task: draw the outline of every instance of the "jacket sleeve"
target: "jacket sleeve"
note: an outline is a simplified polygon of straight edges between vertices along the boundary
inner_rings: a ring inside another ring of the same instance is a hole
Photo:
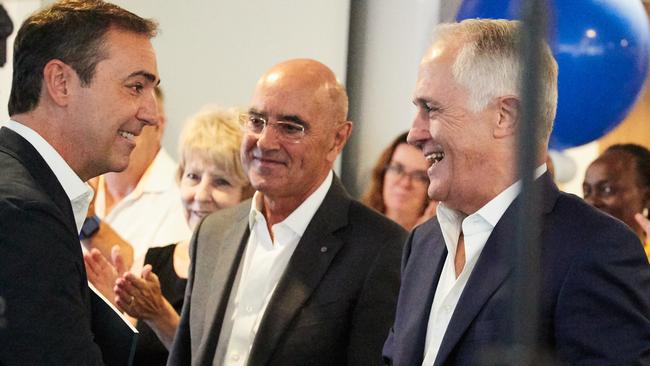
[[[189,253],[190,259],[190,264],[188,272],[188,279],[186,287],[183,305],[179,325],[177,329],[167,363],[168,366],[173,366],[190,365],[192,359],[190,318],[192,293],[195,275],[195,265],[198,237],[198,233],[203,222],[202,220],[197,227],[195,232],[191,240]]]
[[[78,238],[54,212],[55,208],[33,203],[23,206],[17,206],[11,202],[4,201],[0,205],[0,296],[5,302],[4,324],[0,324],[0,364],[8,366],[17,365],[103,365],[101,352],[94,340],[91,325],[88,287]]]
[[[598,250],[586,250],[575,258],[568,271],[559,293],[554,319],[557,353],[561,361],[573,365],[650,365],[650,267],[637,238],[630,232],[611,240],[604,238],[602,243],[589,243]]]
[[[382,347],[391,326],[394,317],[400,282],[399,264],[403,245],[407,232],[394,230],[391,235],[387,235],[383,243],[378,243],[381,248],[367,276],[357,304],[353,312],[348,353],[348,365],[377,365],[381,364]]]

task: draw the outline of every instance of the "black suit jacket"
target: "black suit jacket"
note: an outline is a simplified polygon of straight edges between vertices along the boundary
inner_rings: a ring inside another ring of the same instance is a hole
[[[312,366],[351,365],[367,366],[381,364],[381,348],[393,318],[399,284],[399,264],[402,245],[407,233],[398,225],[350,198],[336,177],[330,189],[299,242],[278,284],[265,312],[251,350],[248,365],[308,365]],[[248,216],[251,204],[250,200],[234,208],[218,212],[207,217],[197,228],[190,249],[192,259],[182,316],[168,365],[212,365],[224,315],[248,237]]]
[[[557,363],[575,365],[650,365],[650,268],[639,240],[623,223],[592,208],[577,197],[559,192],[547,173],[538,180],[543,192],[543,223],[541,237],[541,291],[540,306],[541,328],[538,336]],[[509,314],[506,310],[516,294],[511,291],[512,269],[507,243],[514,239],[517,198],[495,227],[480,256],[451,318],[434,365],[480,365],[481,352],[503,340]],[[385,363],[406,366],[422,365],[430,308],[447,252],[438,221],[433,219],[414,230],[406,244],[402,261],[402,280],[395,322],[384,348]]]
[[[54,174],[32,145],[16,133],[3,127],[0,131],[0,295],[5,301],[4,322],[0,323],[0,364],[4,366],[17,365],[102,365],[100,349],[93,341],[90,317],[90,297],[80,245],[70,201]]]

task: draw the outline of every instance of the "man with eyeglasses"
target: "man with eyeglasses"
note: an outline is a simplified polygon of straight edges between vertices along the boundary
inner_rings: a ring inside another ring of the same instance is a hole
[[[332,166],[351,133],[352,124],[347,120],[347,95],[331,70],[315,60],[298,59],[284,62],[271,68],[258,82],[249,111],[242,119],[244,134],[241,157],[252,185],[257,191],[253,198],[231,209],[223,210],[207,217],[198,227],[191,244],[191,261],[185,302],[178,331],[170,356],[169,365],[371,365],[381,363],[381,347],[393,316],[399,284],[399,259],[406,232],[397,225],[349,197],[339,180],[332,172]]]

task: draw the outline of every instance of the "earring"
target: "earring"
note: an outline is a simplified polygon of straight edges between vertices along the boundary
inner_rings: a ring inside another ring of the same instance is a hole
[[[649,217],[649,211],[648,207],[645,207],[642,211],[642,215],[647,218]]]

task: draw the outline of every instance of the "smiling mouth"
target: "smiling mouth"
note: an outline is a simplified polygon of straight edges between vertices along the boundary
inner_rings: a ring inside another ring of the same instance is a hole
[[[117,132],[119,133],[118,134],[126,139],[130,141],[133,141],[135,137],[135,134],[125,131],[121,130]]]
[[[204,217],[211,213],[210,211],[197,211],[193,210],[190,212],[196,216],[200,217]]]
[[[438,163],[443,160],[445,155],[443,151],[439,151],[437,152],[433,152],[426,155],[425,156],[426,161],[434,165]]]

